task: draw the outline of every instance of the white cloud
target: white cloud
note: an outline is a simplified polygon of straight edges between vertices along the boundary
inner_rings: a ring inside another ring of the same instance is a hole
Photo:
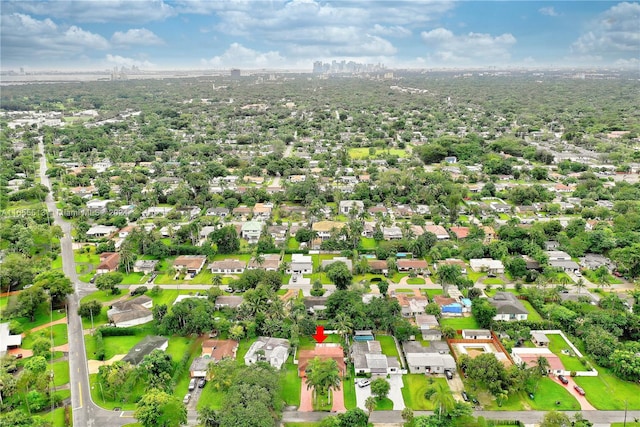
[[[66,61],[80,57],[87,53],[93,52],[97,50],[107,50],[110,46],[109,41],[100,35],[86,30],[78,26],[64,26],[58,25],[50,19],[38,20],[28,15],[16,13],[1,16],[0,36],[3,62],[8,65],[19,63],[30,63],[53,59],[58,60],[62,59]]]
[[[560,15],[555,11],[554,7],[545,7],[538,9],[538,12],[543,15],[547,16],[556,17]]]
[[[130,58],[117,55],[107,54],[105,58],[106,66],[111,67],[116,66],[120,67],[124,66],[129,68],[135,65],[140,68],[147,69],[153,69],[157,66],[147,60],[141,59]]]
[[[202,60],[202,65],[209,66],[216,68],[227,68],[238,67],[254,69],[261,68],[282,68],[286,61],[277,51],[261,52],[245,47],[238,43],[232,43],[226,51],[222,55],[216,56],[208,60]]]
[[[470,65],[499,64],[506,63],[510,58],[510,48],[518,42],[512,34],[507,33],[497,36],[493,36],[489,34],[471,32],[467,34],[456,35],[448,29],[438,28],[430,31],[421,33],[421,37],[424,42],[435,50],[434,54],[427,56],[429,61],[436,61],[440,65]]]
[[[63,20],[84,23],[92,22],[103,23],[123,22],[130,23],[140,23],[163,20],[178,13],[173,7],[162,0],[94,0],[90,1],[82,0],[62,0],[32,1],[11,0],[3,1],[2,5],[6,12],[20,12],[35,15],[44,15]]]
[[[412,33],[410,30],[404,27],[395,25],[396,26],[383,26],[376,23],[373,28],[372,33],[379,35],[385,36],[398,37],[406,37],[411,35]]]
[[[595,55],[610,56],[618,54],[634,53],[637,56],[640,51],[640,3],[629,3],[625,2],[617,4],[598,16],[597,21],[590,26],[590,30],[582,35],[572,44],[571,49],[572,53]]]
[[[618,59],[618,60],[614,62],[614,66],[626,69],[631,69],[636,70],[640,68],[640,59],[636,58],[631,58],[629,59]]]
[[[160,45],[165,44],[163,40],[151,31],[145,28],[141,28],[139,29],[130,29],[126,32],[115,32],[110,40],[115,44],[120,45]]]

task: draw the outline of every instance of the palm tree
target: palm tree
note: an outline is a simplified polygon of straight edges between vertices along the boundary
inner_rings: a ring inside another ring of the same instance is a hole
[[[581,289],[586,288],[586,286],[585,282],[583,278],[579,278],[575,285],[575,286],[578,290],[578,294],[580,293]]]
[[[220,275],[214,275],[212,278],[212,285],[217,286],[219,286],[218,287],[222,285],[222,279]]]
[[[327,390],[328,403],[330,404],[331,390],[337,390],[340,386],[341,383],[340,374],[337,363],[334,359],[327,359],[323,360],[318,357],[316,357],[310,361],[307,370],[307,380],[306,378],[307,389],[312,388],[314,389],[314,400],[316,399],[318,390]]]
[[[452,410],[455,404],[455,401],[448,387],[441,383],[438,383],[433,393],[430,398],[430,401],[433,402],[438,411],[438,418],[440,419],[443,414],[447,415],[451,409]]]
[[[442,265],[438,267],[438,275],[441,284],[443,288],[447,285],[451,284],[455,284],[461,274],[461,270],[459,266],[455,265]]]
[[[369,396],[365,401],[365,407],[367,410],[369,414],[369,418],[375,408],[376,404],[376,400],[373,396]]]
[[[547,359],[543,356],[539,356],[536,361],[536,364],[538,368],[541,375],[546,376],[550,367],[550,365]]]
[[[509,395],[507,390],[500,390],[496,395],[496,399],[499,407],[501,407],[505,400],[506,401],[508,399]]]
[[[334,321],[335,323],[335,327],[338,333],[342,338],[345,343],[348,335],[350,335],[353,329],[353,324],[351,319],[346,313],[342,312],[338,313]]]

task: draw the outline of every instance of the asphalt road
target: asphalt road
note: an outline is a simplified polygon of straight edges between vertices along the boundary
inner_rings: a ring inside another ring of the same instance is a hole
[[[43,143],[39,142],[39,151],[41,155],[40,164],[40,173],[41,183],[49,189],[45,202],[56,224],[60,226],[64,234],[60,241],[63,271],[73,284],[75,292],[67,298],[67,308],[69,351],[70,384],[73,425],[87,427],[117,427],[136,421],[130,417],[122,417],[120,412],[107,411],[94,404],[91,398],[82,324],[81,319],[77,314],[78,305],[81,297],[95,290],[92,285],[81,282],[77,276],[72,245],[71,224],[60,217],[51,193],[51,183],[46,175],[47,167]]]

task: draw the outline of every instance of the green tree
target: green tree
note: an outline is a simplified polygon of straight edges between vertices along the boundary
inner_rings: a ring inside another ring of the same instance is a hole
[[[451,285],[456,284],[461,276],[461,270],[460,266],[456,265],[450,265],[447,264],[438,266],[438,277],[442,286]]]
[[[22,315],[29,318],[32,323],[35,319],[35,313],[40,305],[45,302],[47,298],[43,288],[40,286],[32,286],[32,287],[24,290],[18,294],[17,300],[16,311]]]
[[[374,397],[373,396],[369,396],[365,401],[365,407],[370,415],[372,413],[376,406],[376,401]]]
[[[539,427],[569,427],[572,425],[569,416],[561,412],[555,411],[550,411],[545,414],[541,423]]]
[[[390,384],[386,379],[382,378],[377,378],[371,382],[371,391],[374,396],[379,400],[386,398],[390,390]]]
[[[74,290],[70,280],[61,271],[47,271],[36,276],[34,280],[34,286],[42,286],[42,288],[48,291],[52,300],[52,305],[56,307],[63,303],[66,296],[74,292]]]
[[[109,272],[101,275],[96,278],[95,283],[96,287],[100,290],[106,291],[110,291],[112,294],[116,294],[117,285],[121,283],[124,278],[123,273],[115,272]]]
[[[328,402],[330,402],[331,393],[329,392],[333,389],[336,390],[341,386],[340,374],[337,363],[334,359],[322,359],[316,357],[309,362],[306,371],[307,378],[306,379],[307,388],[313,388],[314,392],[314,400],[316,400],[319,393],[323,393],[326,389]]]
[[[328,266],[326,272],[327,276],[336,286],[337,290],[344,290],[348,288],[352,281],[353,277],[348,267],[345,263],[341,261],[337,261]]]
[[[220,228],[217,230],[210,234],[209,238],[216,244],[218,253],[227,254],[237,252],[240,248],[240,241],[235,227],[231,225]]]
[[[484,299],[477,298],[472,301],[472,313],[474,317],[482,328],[489,328],[492,323],[497,311],[496,307],[492,306],[489,302]]]
[[[171,375],[173,371],[173,364],[171,356],[162,350],[156,349],[144,357],[139,367],[145,375],[148,382],[147,388],[156,388],[160,390],[169,392],[171,389]]]
[[[102,309],[102,305],[99,301],[95,300],[91,300],[80,304],[78,311],[78,315],[85,318],[91,318],[91,316],[95,317],[100,314]]]
[[[438,382],[429,399],[434,405],[437,409],[437,414],[439,419],[443,416],[447,416],[454,407],[455,401],[451,392],[448,387],[441,383]]]
[[[155,389],[151,389],[143,396],[137,404],[134,416],[143,427],[175,427],[187,424],[187,412],[186,408],[179,399],[163,391]]]

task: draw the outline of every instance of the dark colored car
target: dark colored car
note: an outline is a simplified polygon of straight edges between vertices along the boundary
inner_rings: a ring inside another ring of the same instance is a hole
[[[17,359],[21,359],[23,358],[23,354],[19,353],[20,354],[16,354],[15,358]]]
[[[469,402],[470,399],[469,398],[466,392],[464,390],[461,394],[463,399],[465,402]]]
[[[574,388],[578,394],[582,395],[583,397],[586,394],[584,390],[580,387],[576,385],[575,384]]]
[[[204,388],[204,387],[206,384],[206,379],[202,378],[198,381],[198,388]]]
[[[563,375],[559,375],[558,378],[559,381],[565,385],[567,385],[569,382]]]
[[[453,377],[453,375],[451,371],[447,370],[446,369],[445,374],[447,378],[447,379],[451,380]]]

